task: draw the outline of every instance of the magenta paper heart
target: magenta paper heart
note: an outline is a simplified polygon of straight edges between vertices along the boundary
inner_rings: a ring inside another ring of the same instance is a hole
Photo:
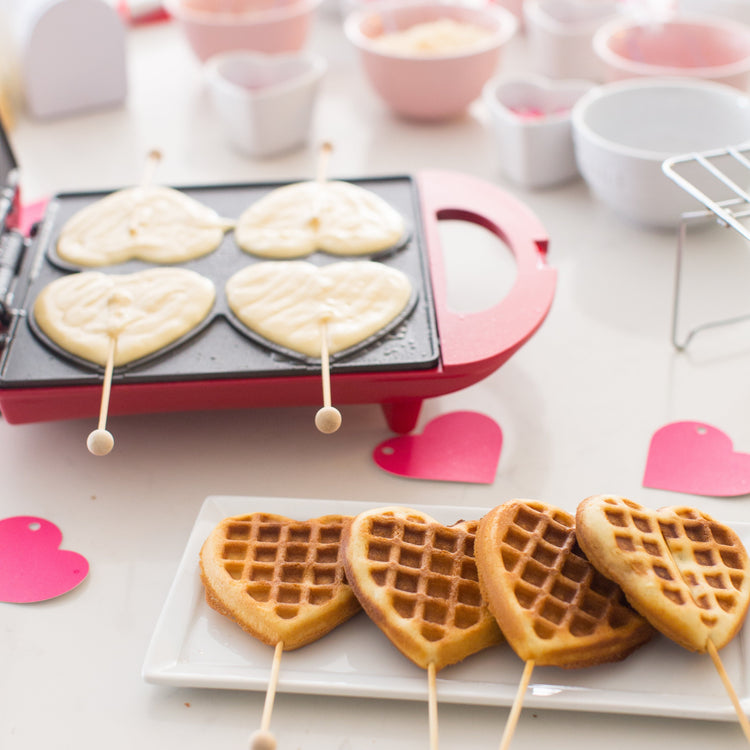
[[[719,429],[700,422],[683,421],[669,424],[661,428],[652,436],[643,481],[643,486],[698,495],[725,497],[744,495],[750,493],[750,454],[735,452],[730,438]]]
[[[20,516],[0,520],[0,601],[16,603],[28,603],[54,598],[67,592],[82,582],[88,574],[89,566],[87,559],[76,552],[58,549],[63,537],[58,527],[45,519],[28,516]]]
[[[381,442],[374,451],[373,457],[378,466],[391,473],[410,478],[491,484],[494,480],[502,445],[502,432],[497,423],[487,416],[476,412],[460,411],[440,416],[428,423],[421,434],[400,436]]]

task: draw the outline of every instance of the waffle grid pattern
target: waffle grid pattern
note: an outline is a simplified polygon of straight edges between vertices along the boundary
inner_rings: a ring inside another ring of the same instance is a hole
[[[276,615],[283,619],[293,619],[305,605],[321,605],[333,599],[338,589],[346,583],[340,556],[340,541],[343,530],[343,520],[325,522],[318,520],[284,523],[270,515],[256,514],[243,519],[233,519],[227,528],[225,541],[222,548],[221,561],[225,570],[232,579],[246,583],[245,592],[254,602],[271,604]]]
[[[701,619],[709,628],[716,624],[721,613],[734,613],[741,605],[741,593],[745,579],[744,554],[737,540],[726,528],[691,508],[672,508],[669,513],[656,518],[638,505],[623,498],[606,498],[604,514],[609,524],[613,527],[615,543],[623,553],[645,552],[640,573],[649,565],[660,580],[663,594],[677,605],[689,604],[685,587],[689,589],[689,596],[702,611]],[[664,558],[665,551],[671,556],[681,577],[677,581]]]
[[[624,603],[622,592],[618,586],[594,569],[576,543],[574,528],[565,514],[558,512],[547,513],[528,504],[518,506],[512,524],[508,525],[500,544],[500,553],[505,570],[517,579],[513,591],[519,605],[533,615],[533,629],[537,636],[544,640],[552,639],[558,632],[567,632],[576,639],[592,635],[603,623],[615,630],[632,624],[632,612]]]
[[[477,522],[472,522],[445,528],[429,523],[418,517],[398,517],[389,513],[369,519],[367,553],[370,578],[377,587],[388,590],[393,610],[404,620],[413,621],[422,637],[429,642],[436,643],[449,636],[452,629],[466,630],[478,624],[483,616],[482,608],[484,604],[479,587],[477,570],[474,558],[474,544]]]

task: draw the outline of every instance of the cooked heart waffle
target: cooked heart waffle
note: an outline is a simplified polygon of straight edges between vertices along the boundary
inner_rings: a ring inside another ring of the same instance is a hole
[[[224,519],[213,531],[203,545],[200,555],[201,577],[205,587],[207,603],[219,612],[236,621],[241,627],[271,646],[281,641],[285,650],[298,648],[321,637],[356,613],[361,608],[346,582],[341,557],[340,539],[350,517],[331,515],[300,522],[273,514],[255,513]]]
[[[577,545],[573,516],[539,501],[513,500],[492,510],[480,522],[476,543],[477,562],[482,592],[509,643],[521,658],[536,664],[566,667],[581,667],[623,659],[650,638],[653,631],[646,621],[629,607],[619,587],[594,569]]]
[[[343,534],[344,563],[348,580],[368,615],[406,656],[425,670],[432,662],[437,670],[502,640],[500,631],[481,597],[474,555],[474,543],[477,521],[460,522],[452,526],[444,526],[423,513],[403,507],[386,507],[365,512],[357,516]]]
[[[704,652],[709,638],[719,650],[732,639],[743,623],[750,601],[750,562],[742,542],[734,531],[703,513],[689,507],[669,507],[654,511],[619,496],[596,496],[584,500],[577,510],[577,525],[580,544],[597,567],[620,584],[632,605],[660,631],[687,649]]]

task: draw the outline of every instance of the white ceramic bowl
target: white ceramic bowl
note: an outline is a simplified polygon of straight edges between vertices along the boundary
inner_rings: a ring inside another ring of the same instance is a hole
[[[424,120],[438,120],[456,117],[465,111],[469,104],[481,95],[482,87],[496,72],[500,60],[502,48],[516,32],[519,24],[514,14],[504,8],[492,5],[474,6],[455,0],[413,0],[407,3],[387,2],[372,4],[354,11],[346,18],[344,26],[346,36],[357,49],[366,76],[375,91],[393,111],[406,118]],[[423,24],[446,19],[482,27],[490,32],[486,39],[461,51],[452,51],[427,55],[409,54],[382,49],[375,40],[385,33],[402,31]]]
[[[592,89],[578,100],[572,111],[573,140],[578,168],[594,195],[619,215],[639,224],[656,228],[676,227],[683,212],[700,208],[700,204],[663,174],[661,164],[669,157],[748,143],[750,139],[750,98],[727,85],[685,78],[648,78],[609,83]]]
[[[311,122],[320,82],[327,68],[326,59],[311,53],[276,55],[238,51],[214,56],[207,61],[205,71],[212,102],[229,141],[238,150],[253,156],[269,156],[301,146],[308,140]]]
[[[604,65],[606,79],[611,81],[644,76],[685,76],[724,83],[746,90],[750,84],[750,28],[746,25],[729,19],[703,14],[685,14],[661,21],[645,22],[636,17],[625,16],[607,22],[596,31],[593,37],[593,49]]]
[[[190,46],[201,61],[224,52],[246,50],[271,54],[296,52],[303,48],[307,41],[315,14],[322,0],[280,0],[267,8],[267,0],[257,0],[257,4],[249,3],[237,7],[249,7],[253,9],[228,12],[210,9],[214,7],[222,7],[220,3],[210,3],[205,0],[165,0],[165,8],[182,29]]]

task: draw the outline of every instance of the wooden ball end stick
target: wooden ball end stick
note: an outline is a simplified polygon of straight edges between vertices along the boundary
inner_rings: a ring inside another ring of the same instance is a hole
[[[260,729],[255,732],[251,735],[249,747],[250,750],[276,750],[277,745],[275,737],[269,730],[271,717],[278,681],[281,660],[283,649],[283,644],[280,640],[276,645],[273,660],[269,682],[266,694]]]
[[[105,368],[99,418],[98,427],[87,436],[87,448],[93,455],[100,456],[109,454],[114,446],[114,439],[111,433],[106,430],[106,424],[108,412],[117,337],[111,334]]]
[[[342,417],[339,411],[331,405],[330,368],[330,361],[327,337],[327,327],[328,317],[323,317],[320,322],[321,328],[321,369],[324,405],[315,415],[315,424],[320,433],[331,434],[338,430],[342,422]]]

